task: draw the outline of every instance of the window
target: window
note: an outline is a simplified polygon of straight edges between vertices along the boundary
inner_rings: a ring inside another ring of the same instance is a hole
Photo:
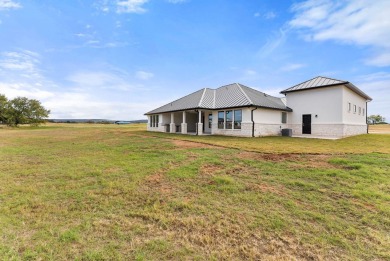
[[[218,129],[224,129],[224,111],[219,111],[218,114]]]
[[[241,129],[242,115],[242,110],[234,110],[234,129]]]
[[[158,127],[159,121],[159,115],[156,115],[156,120],[155,127]]]
[[[282,112],[282,123],[287,123],[287,112]]]
[[[150,122],[149,121],[150,127],[153,127],[153,116],[152,114],[149,118]]]
[[[357,109],[356,105],[353,105],[353,112],[356,113]]]
[[[359,116],[361,113],[361,107],[359,107]]]
[[[212,127],[212,114],[209,114],[208,117],[209,128],[211,129]]]
[[[348,112],[352,111],[351,110],[351,103],[349,101],[348,106]]]
[[[227,111],[226,112],[226,129],[232,129],[233,125],[232,126],[233,121],[232,120],[233,114],[231,110]]]

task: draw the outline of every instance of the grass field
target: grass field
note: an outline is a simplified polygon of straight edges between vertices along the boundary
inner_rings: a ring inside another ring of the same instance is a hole
[[[35,128],[23,127],[15,129],[0,128],[0,257],[5,260],[252,260],[390,260],[390,134],[369,134],[338,140],[324,140],[281,137],[257,138],[243,138],[208,136],[201,137],[145,132],[145,125],[54,124]]]

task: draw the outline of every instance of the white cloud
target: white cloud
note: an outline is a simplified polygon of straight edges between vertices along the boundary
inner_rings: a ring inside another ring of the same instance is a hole
[[[143,80],[147,80],[153,78],[154,76],[154,74],[149,72],[143,71],[137,71],[136,74],[136,78]]]
[[[359,76],[353,84],[354,84],[365,92],[371,97],[373,98],[373,101],[368,104],[368,115],[375,114],[379,114],[385,117],[390,122],[390,102],[389,104],[390,96],[389,90],[390,82],[390,72],[377,72],[370,74]]]
[[[254,17],[261,17],[268,20],[272,19],[276,17],[276,15],[273,11],[269,11],[263,14],[263,16],[260,12],[256,12],[254,15]]]
[[[186,0],[167,0],[167,2],[174,4],[178,4],[183,3],[188,1]]]
[[[126,75],[119,72],[106,70],[108,71],[88,71],[78,72],[74,73],[67,77],[68,81],[72,82],[76,89],[90,90],[105,89],[110,89],[122,91],[127,91],[137,89],[138,87],[129,83],[131,79]]]
[[[390,57],[386,54],[390,52],[390,15],[387,14],[390,9],[390,1],[386,0],[377,0],[373,1],[369,0],[350,1],[344,0],[339,1],[323,0],[309,0],[293,5],[292,10],[296,15],[288,24],[293,28],[298,29],[302,29],[303,34],[310,40],[319,41],[334,40],[346,44],[352,44],[373,47],[373,51],[380,53],[371,59],[366,60],[367,64],[379,66],[386,66],[390,65]]]
[[[275,18],[276,16],[276,14],[274,12],[270,11],[264,14],[264,18],[268,20],[271,19]]]
[[[142,6],[148,2],[148,0],[125,0],[121,1],[117,1],[117,12],[120,13],[143,13],[147,10],[142,7]]]
[[[100,71],[92,71],[76,72],[67,77],[68,82],[62,83],[58,85],[52,81],[45,75],[45,71],[41,69],[41,55],[27,50],[8,52],[0,53],[0,93],[5,95],[10,99],[21,96],[40,100],[45,107],[51,111],[50,118],[98,118],[131,120],[144,119],[143,113],[156,105],[152,102],[148,102],[148,97],[141,94],[150,91],[139,84],[134,83],[134,78],[125,72],[108,65]],[[136,92],[138,95],[131,95]]]
[[[258,53],[258,54],[261,58],[265,58],[272,54],[278,47],[284,43],[287,37],[287,31],[283,28],[282,27],[279,31],[275,32],[273,36],[271,38],[267,39],[267,41],[260,49]]]
[[[142,13],[146,12],[146,9],[142,6],[145,4],[150,1],[148,0],[100,0],[94,3],[95,8],[107,13],[113,11],[113,12],[122,13]]]
[[[12,1],[13,0],[0,0],[0,11],[3,10],[17,9],[22,7],[20,3]]]
[[[305,64],[293,63],[292,64],[288,64],[282,67],[281,70],[284,71],[288,72],[292,71],[297,70],[306,66]]]

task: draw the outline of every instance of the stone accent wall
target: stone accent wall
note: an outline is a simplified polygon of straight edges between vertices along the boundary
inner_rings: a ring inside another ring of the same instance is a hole
[[[218,129],[218,125],[217,123],[213,123],[212,126],[212,134],[219,135],[233,136],[250,137],[252,136],[252,123],[246,123],[242,122],[241,127],[241,129]]]
[[[285,124],[269,124],[259,123],[255,123],[255,135],[256,137],[261,136],[281,136],[281,131],[283,128],[287,128],[287,125]]]
[[[366,124],[362,125],[358,125],[346,124],[345,123],[343,133],[343,137],[352,136],[354,135],[367,134],[367,126]]]
[[[356,135],[365,134],[367,133],[367,125],[341,124],[312,124],[311,134],[302,134],[302,124],[289,124],[288,127],[292,129],[294,135],[308,135],[330,137],[339,137],[339,138]]]

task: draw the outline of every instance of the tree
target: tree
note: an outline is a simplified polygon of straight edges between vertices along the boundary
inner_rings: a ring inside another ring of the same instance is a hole
[[[8,100],[5,95],[0,94],[0,123],[5,123],[6,121],[6,111]]]
[[[385,122],[385,117],[384,117],[380,115],[371,115],[367,117],[368,124],[377,124],[383,122]]]
[[[20,124],[38,125],[41,123],[43,123],[48,116],[50,111],[45,109],[38,100],[33,99],[29,99],[25,97],[18,97],[11,100],[8,100],[4,95],[0,95],[0,121],[10,126],[16,126]]]

